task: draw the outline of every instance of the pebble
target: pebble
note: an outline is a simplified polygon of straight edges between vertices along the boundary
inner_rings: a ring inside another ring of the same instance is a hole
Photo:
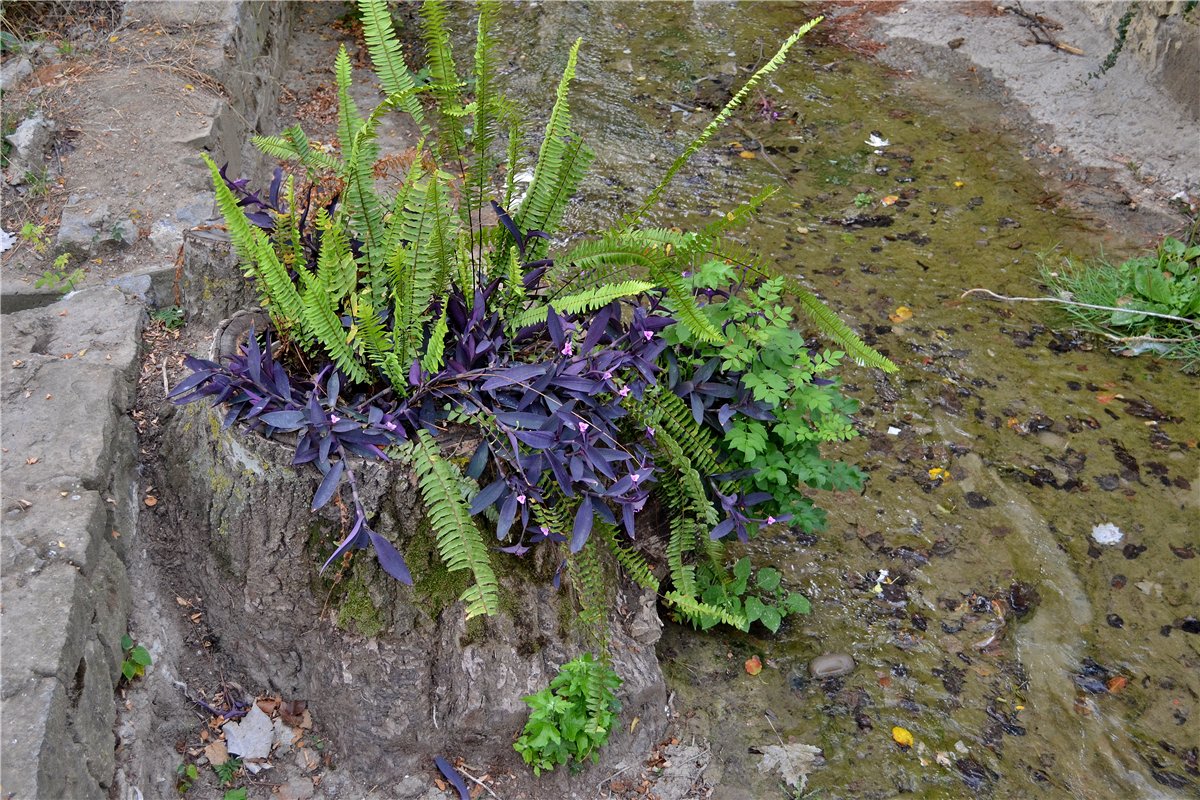
[[[814,678],[819,679],[838,677],[852,672],[856,666],[854,659],[849,655],[838,653],[827,653],[813,659],[809,665],[809,672]]]

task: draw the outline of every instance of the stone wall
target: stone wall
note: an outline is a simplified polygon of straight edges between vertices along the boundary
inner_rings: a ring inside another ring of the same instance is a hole
[[[137,472],[138,442],[131,412],[141,360],[140,343],[145,310],[140,301],[115,287],[99,287],[75,293],[40,309],[5,301],[2,320],[2,463],[3,525],[0,552],[3,598],[0,604],[4,798],[106,798],[114,790],[114,692],[119,684],[131,601],[125,554],[135,546],[140,495]],[[129,2],[125,8],[125,20],[156,19],[167,31],[203,28],[207,43],[200,47],[201,68],[222,85],[226,96],[212,108],[206,133],[186,144],[229,154],[237,169],[251,170],[262,165],[243,144],[276,118],[278,88],[296,5],[284,2]],[[177,241],[180,230],[162,231]],[[204,220],[180,220],[185,227]]]
[[[1145,0],[1135,3],[1127,1],[1123,2],[1087,3],[1083,5],[1090,14],[1109,30],[1115,44],[1121,19],[1133,6],[1134,14],[1127,27],[1125,45],[1118,58],[1134,58],[1140,61],[1151,83],[1156,84],[1181,105],[1194,120],[1200,121],[1200,84],[1196,81],[1200,73],[1200,8],[1184,0]],[[1102,61],[1108,53],[1095,53]]]

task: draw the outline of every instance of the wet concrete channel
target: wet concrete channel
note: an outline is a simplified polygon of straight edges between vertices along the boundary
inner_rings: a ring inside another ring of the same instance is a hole
[[[756,562],[782,564],[788,582],[811,597],[815,612],[777,635],[698,635],[671,624],[659,652],[682,714],[680,735],[710,742],[715,798],[790,797],[778,777],[759,773],[754,747],[792,740],[822,747],[826,762],[809,776],[806,797],[1194,797],[1200,732],[1199,568],[1197,383],[1168,363],[1114,357],[1099,344],[1053,327],[1066,324],[1045,309],[959,298],[976,285],[1011,295],[1038,295],[1039,258],[1129,254],[1137,246],[1055,193],[1031,163],[1019,124],[991,104],[918,79],[901,81],[859,56],[824,45],[815,36],[678,179],[655,223],[693,227],[773,182],[782,186],[745,237],[767,262],[804,281],[901,368],[890,378],[859,368],[846,372],[846,390],[861,402],[859,437],[834,452],[871,472],[863,494],[821,495],[829,526],[818,534],[782,530],[748,547]],[[509,77],[521,102],[547,110],[564,52],[577,36],[585,37],[571,110],[598,157],[572,221],[579,230],[599,227],[629,208],[734,89],[808,13],[803,7],[776,4],[553,4],[509,7],[502,23]],[[846,677],[813,681],[806,664],[822,652],[850,653],[858,667]],[[1113,523],[1125,534],[1117,546],[1098,546],[1089,535],[1101,523]],[[916,744],[904,749],[893,741],[893,727],[911,730]],[[753,678],[742,667],[753,654],[768,667]],[[885,148],[867,144],[873,134],[890,142]]]

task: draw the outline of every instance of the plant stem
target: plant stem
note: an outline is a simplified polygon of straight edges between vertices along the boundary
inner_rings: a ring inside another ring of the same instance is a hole
[[[1090,304],[1056,298],[1044,297],[1015,297],[1002,295],[983,288],[974,288],[966,291],[961,295],[960,299],[975,293],[982,293],[996,299],[1007,301],[1036,302],[1047,302],[1076,307],[1080,307],[1113,312],[1122,312],[1157,317],[1187,324],[1200,328],[1200,319],[1193,319],[1143,310]]]

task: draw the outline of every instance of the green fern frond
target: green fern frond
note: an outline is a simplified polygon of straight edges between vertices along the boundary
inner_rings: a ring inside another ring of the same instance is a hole
[[[657,593],[660,587],[660,583],[643,555],[633,548],[622,545],[618,539],[616,531],[611,525],[599,525],[594,527],[594,532],[598,533],[627,575],[640,586]]]
[[[779,191],[779,186],[767,186],[746,202],[727,212],[708,224],[695,238],[703,242],[714,242],[727,231],[741,227],[756,213],[766,201]]]
[[[363,23],[364,37],[371,60],[384,91],[388,96],[400,93],[409,93],[399,105],[407,112],[425,135],[430,131],[418,98],[412,94],[416,83],[403,55],[399,42],[396,36],[388,4],[383,0],[358,0],[358,6]]]
[[[785,278],[785,285],[790,293],[795,296],[802,310],[816,325],[820,332],[839,346],[846,354],[860,365],[878,368],[888,373],[894,373],[899,369],[893,362],[862,341],[841,319],[818,298],[793,279]]]
[[[338,173],[342,172],[342,163],[338,158],[315,149],[314,150],[298,123],[283,130],[280,136],[254,136],[251,141],[259,150],[276,159],[288,161],[299,161],[310,173],[327,170]]]
[[[675,394],[659,385],[645,392],[643,404],[625,404],[641,423],[666,432],[681,448],[698,473],[706,476],[723,473],[719,458],[720,450],[710,433],[696,423],[690,408]]]
[[[572,130],[568,99],[569,86],[575,75],[578,52],[582,39],[577,39],[571,48],[556,94],[556,100],[547,123],[534,171],[534,177],[525,199],[514,219],[522,230],[540,230],[552,234],[561,219],[566,206],[591,162],[593,155]],[[532,253],[526,255],[533,259],[540,258],[546,251],[546,241],[538,239],[532,246]]]
[[[445,349],[445,343],[449,322],[446,308],[443,308],[441,315],[432,327],[425,353],[421,359],[422,369],[431,374],[437,373],[442,368]]]
[[[373,306],[370,291],[357,295],[354,317],[358,337],[364,354],[369,361],[378,368],[396,392],[402,397],[406,395],[409,389],[406,370],[401,364],[394,350],[394,344],[381,319],[377,309]]]
[[[744,615],[735,614],[725,609],[714,606],[677,591],[672,591],[665,594],[663,598],[668,604],[676,609],[684,616],[703,628],[711,627],[719,622],[741,630],[749,629],[749,623]]]
[[[316,225],[321,234],[321,241],[317,267],[317,277],[321,286],[336,304],[353,290],[357,283],[357,266],[353,258],[344,227],[331,219],[325,209],[318,209],[316,216]]]
[[[435,104],[438,114],[437,128],[438,132],[437,143],[445,162],[456,164],[463,173],[466,167],[464,153],[466,138],[464,123],[464,104],[461,92],[462,87],[452,55],[449,35],[445,28],[446,10],[441,0],[425,0],[420,7],[421,37],[425,44],[426,60],[430,76],[430,91],[436,100]]]
[[[236,198],[226,184],[215,162],[204,152],[201,157],[209,168],[214,185],[218,206],[225,220],[231,241],[247,275],[254,278],[263,306],[269,311],[278,332],[295,335],[303,345],[311,342],[311,337],[303,327],[303,302],[287,270],[280,261],[266,233],[250,224]],[[299,327],[292,329],[292,320]]]
[[[696,541],[696,527],[694,521],[687,515],[678,512],[670,518],[670,534],[666,551],[669,573],[673,584],[677,592],[690,597],[695,597],[698,592],[694,565],[684,561],[685,553],[693,551]]]
[[[568,572],[579,608],[579,619],[586,627],[589,633],[600,646],[601,650],[605,649],[606,635],[606,624],[610,603],[610,593],[603,563],[596,543],[590,538],[577,553],[567,553]]]
[[[663,285],[674,304],[673,311],[678,322],[682,323],[692,335],[701,340],[712,343],[720,343],[725,339],[709,319],[700,309],[692,292],[685,282],[680,273],[668,268],[659,271],[651,276]]]
[[[348,343],[346,330],[342,326],[336,305],[331,295],[308,270],[301,268],[300,275],[306,289],[302,298],[304,318],[308,329],[337,367],[352,381],[358,383],[369,383],[370,377],[360,361],[358,351]]]
[[[492,25],[500,7],[498,2],[488,0],[480,3],[474,58],[474,92],[471,150],[475,160],[469,167],[465,182],[466,194],[464,205],[469,214],[482,208],[490,192],[490,185],[496,166],[496,159],[491,153],[502,111],[503,98],[495,86],[496,69],[495,40],[491,32]],[[484,249],[482,223],[479,230],[481,253]]]
[[[340,147],[344,157],[348,157],[354,138],[363,123],[355,102],[350,93],[351,79],[351,63],[345,46],[341,45],[335,59],[335,77],[338,100],[337,135]]]
[[[467,606],[467,618],[483,615],[495,615],[499,610],[499,586],[489,560],[488,550],[483,537],[473,520],[462,492],[463,477],[454,464],[442,457],[437,444],[428,432],[421,428],[409,448],[421,493],[443,563],[448,571],[470,570],[475,582],[460,596]]]
[[[800,38],[824,18],[818,17],[802,26],[787,39],[771,59],[759,69],[750,78],[701,133],[672,163],[661,181],[647,196],[641,205],[623,220],[620,227],[627,230],[633,228],[659,200],[664,190],[679,171],[700,148],[704,146],[744,101],[751,91],[763,78],[777,70],[785,61],[787,54]]]
[[[601,308],[616,300],[643,294],[655,288],[654,284],[642,281],[625,281],[554,299],[552,304],[556,312],[563,314],[577,314]],[[516,329],[546,321],[548,311],[548,305],[540,305],[529,309],[519,315],[512,321],[511,326]]]

